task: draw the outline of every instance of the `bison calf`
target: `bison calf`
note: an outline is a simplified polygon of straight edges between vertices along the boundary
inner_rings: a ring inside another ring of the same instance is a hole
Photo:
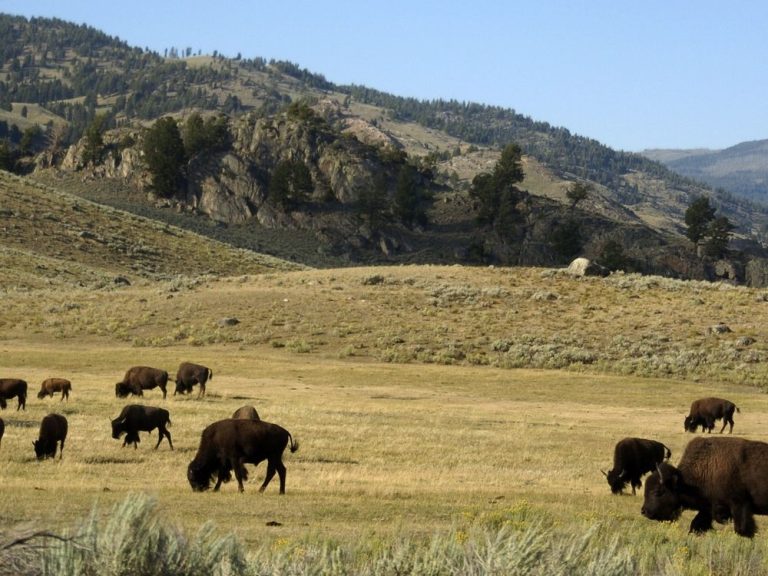
[[[259,414],[254,406],[246,405],[239,408],[233,413],[232,418],[235,419],[260,420]]]
[[[139,396],[143,396],[143,391],[157,387],[161,388],[165,400],[167,393],[166,389],[168,378],[168,373],[164,370],[143,366],[137,366],[129,369],[121,382],[116,383],[115,388],[115,393],[117,397],[127,397],[130,393]]]
[[[288,431],[277,425],[268,422],[242,419],[227,419],[215,422],[204,429],[196,456],[188,466],[188,479],[193,491],[203,491],[209,489],[212,476],[217,475],[214,491],[218,491],[222,482],[228,482],[231,478],[231,471],[234,470],[240,492],[244,491],[243,482],[248,476],[244,463],[257,464],[267,459],[266,477],[259,490],[263,492],[277,471],[280,482],[280,494],[285,494],[286,469],[282,462],[283,453],[290,440],[290,451],[295,452],[299,447]]]
[[[44,417],[41,422],[38,440],[33,441],[34,451],[38,460],[55,457],[57,447],[57,443],[60,443],[60,460],[63,456],[63,449],[68,430],[68,424],[66,418],[59,414],[52,413]]]
[[[711,397],[697,400],[692,403],[690,409],[689,414],[684,421],[684,427],[685,431],[696,432],[699,425],[710,434],[714,426],[716,420],[723,419],[723,425],[720,431],[722,433],[726,425],[730,423],[729,433],[732,433],[734,424],[733,417],[734,411],[741,412],[734,403],[724,399]]]
[[[27,382],[20,379],[8,378],[0,379],[0,408],[4,410],[7,406],[7,400],[14,397],[18,399],[17,411],[20,409],[25,409],[27,393]]]
[[[198,393],[198,398],[205,395],[206,391],[206,384],[208,380],[212,380],[213,376],[212,370],[205,366],[188,362],[184,362],[180,364],[177,372],[175,381],[176,385],[174,396],[178,393],[183,394],[190,393],[195,385],[201,386]]]
[[[645,474],[654,470],[658,464],[671,456],[671,451],[663,444],[657,441],[639,438],[624,438],[617,443],[614,449],[613,469],[608,472],[603,472],[607,480],[613,494],[621,494],[627,483],[631,484],[632,494],[635,495],[636,489],[642,486],[641,477]]]
[[[62,378],[48,378],[42,382],[40,391],[38,393],[38,398],[41,399],[47,396],[52,396],[59,391],[62,395],[60,401],[69,398],[69,394],[72,388],[69,380]]]
[[[165,426],[171,424],[169,412],[162,408],[134,404],[125,406],[118,417],[111,421],[112,427],[112,435],[113,439],[119,439],[122,434],[126,434],[122,447],[132,443],[136,449],[140,440],[138,432],[143,431],[150,432],[156,428],[158,429],[158,441],[155,447],[157,449],[163,438],[167,438],[171,450],[173,450],[171,435]]]
[[[677,467],[664,462],[646,481],[644,503],[640,512],[647,518],[660,521],[676,520],[684,508],[698,511],[690,525],[690,532],[701,533],[711,529],[713,519],[721,523],[733,518],[736,534],[751,538],[757,532],[753,514],[768,515],[768,484],[765,480],[768,476],[768,444],[739,438],[719,437],[699,437],[689,442]]]

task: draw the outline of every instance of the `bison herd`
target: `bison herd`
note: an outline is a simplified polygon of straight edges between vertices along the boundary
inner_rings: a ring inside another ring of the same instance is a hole
[[[677,468],[666,461],[671,455],[670,449],[658,441],[639,438],[625,438],[615,445],[613,469],[604,474],[614,495],[621,493],[627,484],[631,485],[633,494],[641,485],[641,475],[652,472],[646,482],[641,513],[647,518],[659,521],[676,520],[686,508],[697,512],[690,525],[690,533],[703,533],[713,528],[713,521],[725,523],[733,519],[735,532],[750,539],[756,533],[755,514],[768,515],[768,443],[739,438],[706,436],[693,439],[686,447]],[[722,433],[728,424],[730,434],[734,427],[733,414],[740,411],[733,402],[719,398],[704,398],[693,402],[684,421],[684,431],[696,432],[699,427],[711,434],[717,420],[723,420]]]
[[[255,406],[243,406],[235,411],[231,417],[212,423],[203,430],[197,454],[188,467],[187,477],[193,491],[204,491],[210,487],[211,480],[215,478],[214,491],[218,491],[222,483],[231,481],[233,471],[240,492],[244,492],[243,483],[249,477],[244,465],[248,463],[256,465],[267,460],[266,477],[259,491],[266,488],[277,472],[280,483],[280,495],[285,493],[286,469],[281,459],[287,446],[294,453],[298,448],[298,443],[287,430],[277,425],[261,420]],[[158,431],[157,449],[165,437],[171,450],[174,446],[168,428],[171,424],[170,412],[163,408],[130,403],[123,407],[119,415],[111,421],[113,439],[124,437],[122,446],[132,445],[137,448],[140,441],[139,432]],[[129,369],[121,381],[115,384],[115,397],[143,396],[145,390],[160,389],[165,400],[167,394],[168,372],[145,366],[137,366]],[[42,419],[37,440],[32,441],[36,459],[55,458],[57,449],[61,460],[68,429],[68,422],[65,416],[53,412]],[[174,395],[190,393],[199,385],[198,398],[205,395],[207,382],[213,379],[213,371],[205,366],[183,361],[176,374]],[[26,410],[27,382],[20,379],[6,378],[0,380],[0,408],[7,409],[7,399],[18,398],[17,410]],[[39,400],[61,392],[61,400],[68,400],[72,387],[71,382],[63,378],[48,378],[40,385]],[[0,417],[0,444],[5,430],[5,422]]]
[[[768,514],[768,444],[744,439],[706,436],[694,439],[688,444],[677,467],[666,462],[671,456],[671,450],[659,441],[641,438],[624,438],[614,446],[613,469],[604,473],[613,494],[621,494],[628,484],[634,494],[642,485],[641,477],[648,473],[641,512],[647,518],[661,521],[677,519],[685,508],[697,511],[689,531],[699,533],[712,529],[713,520],[722,523],[733,520],[736,533],[750,538],[757,532],[753,514]],[[242,406],[231,417],[211,423],[202,432],[198,449],[187,469],[187,478],[193,491],[206,491],[215,479],[213,491],[218,491],[222,483],[231,481],[233,471],[240,493],[248,476],[245,465],[267,461],[267,472],[259,491],[266,489],[276,472],[280,483],[280,495],[285,493],[286,469],[282,461],[285,448],[295,453],[299,444],[287,430],[275,424],[262,421],[253,406]],[[122,447],[132,444],[136,449],[140,441],[139,432],[158,431],[157,449],[165,438],[173,451],[170,412],[162,408],[129,403],[111,423],[113,439],[124,437]],[[733,414],[740,411],[733,402],[719,398],[704,398],[693,402],[683,424],[686,432],[706,431],[711,434],[717,420],[723,420],[721,434],[728,424],[730,434],[734,427]],[[115,388],[116,397],[143,396],[145,390],[159,388],[165,399],[167,394],[168,372],[151,367],[137,366],[129,369]],[[69,424],[63,415],[53,413],[44,417],[40,424],[38,439],[33,442],[36,459],[55,458],[57,449],[61,460]],[[213,379],[213,372],[206,366],[185,362],[180,365],[175,378],[175,394],[189,394],[199,385],[198,398],[205,395],[207,382]],[[20,379],[0,378],[0,408],[7,409],[7,399],[18,398],[17,410],[26,410],[27,382]],[[61,400],[68,399],[73,385],[64,378],[48,378],[42,383],[38,399],[61,393]],[[0,443],[6,426],[0,418]]]

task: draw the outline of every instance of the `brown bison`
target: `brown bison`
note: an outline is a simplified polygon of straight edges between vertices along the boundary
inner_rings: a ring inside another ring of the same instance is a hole
[[[0,379],[0,409],[7,409],[7,400],[14,397],[18,399],[17,411],[20,409],[25,409],[27,394],[27,382],[20,379],[8,378]]]
[[[33,441],[34,451],[38,460],[55,457],[57,447],[57,443],[60,443],[60,460],[63,456],[63,449],[68,430],[68,424],[66,418],[59,414],[52,413],[44,417],[41,422],[38,440]]]
[[[41,399],[47,396],[53,397],[54,393],[61,392],[62,395],[60,401],[69,398],[69,394],[72,389],[71,383],[69,380],[62,378],[48,378],[42,382],[40,391],[38,393],[38,398]]]
[[[235,419],[260,420],[259,414],[254,406],[246,405],[239,408],[233,413],[232,418]]]
[[[137,366],[129,369],[126,373],[122,381],[115,384],[115,393],[117,397],[125,398],[130,394],[140,396],[144,396],[142,391],[158,387],[162,390],[164,400],[166,397],[166,389],[168,378],[168,373],[164,370],[143,366]]]
[[[177,372],[175,381],[176,385],[174,396],[178,393],[182,394],[191,393],[194,385],[199,384],[200,388],[198,394],[198,398],[205,395],[206,391],[206,384],[209,379],[212,380],[213,374],[211,369],[202,365],[186,362],[180,364]]]
[[[166,437],[172,451],[173,449],[171,435],[165,426],[171,424],[169,412],[162,408],[134,404],[125,406],[117,418],[111,421],[113,439],[119,439],[122,434],[126,434],[122,447],[132,443],[136,449],[140,441],[138,431],[150,432],[156,428],[158,429],[158,441],[155,447],[157,449],[163,438]]]
[[[4,435],[5,426],[4,422],[2,418],[0,418],[0,446],[1,444],[3,435]]]
[[[676,520],[684,508],[698,511],[690,525],[690,532],[701,533],[711,529],[713,519],[721,523],[733,518],[736,533],[750,538],[757,532],[753,514],[768,515],[768,444],[739,438],[719,437],[698,437],[689,443],[677,467],[663,462],[646,481],[644,502],[641,512],[647,518],[660,521]]]
[[[222,482],[231,481],[231,471],[234,470],[240,492],[244,492],[243,481],[249,478],[244,463],[257,464],[264,460],[268,462],[265,480],[259,489],[263,492],[277,471],[280,482],[280,495],[285,493],[286,469],[282,462],[282,455],[290,440],[290,452],[296,452],[299,443],[294,441],[290,433],[278,425],[266,422],[242,419],[228,419],[215,422],[204,429],[196,456],[188,466],[188,480],[194,491],[203,491],[209,489],[212,476],[217,475],[214,491],[218,491]]]
[[[684,427],[685,431],[696,432],[699,425],[710,434],[714,426],[716,420],[723,419],[723,425],[720,431],[722,433],[726,425],[730,424],[729,433],[732,433],[734,424],[733,417],[734,411],[741,412],[734,403],[724,399],[711,397],[697,400],[692,403],[690,409],[689,414],[684,420]]]
[[[635,489],[642,486],[641,477],[645,474],[654,470],[656,466],[671,456],[671,451],[663,444],[657,441],[639,438],[624,438],[617,443],[614,449],[613,469],[608,472],[602,472],[606,477],[612,493],[621,494],[626,484],[630,483],[633,495],[637,494]]]

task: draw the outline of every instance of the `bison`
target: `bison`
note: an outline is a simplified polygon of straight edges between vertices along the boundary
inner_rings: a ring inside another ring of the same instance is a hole
[[[754,514],[768,515],[768,484],[765,480],[768,476],[768,444],[739,438],[719,437],[699,437],[689,442],[677,467],[663,462],[646,481],[644,502],[641,511],[645,517],[659,521],[676,520],[685,508],[698,511],[690,525],[690,532],[701,533],[711,530],[713,519],[721,523],[733,518],[736,534],[752,538],[756,531]]]
[[[734,424],[733,417],[734,411],[741,412],[734,403],[724,399],[711,397],[697,400],[692,403],[690,409],[689,414],[684,420],[684,427],[685,431],[696,432],[699,425],[710,434],[714,426],[716,420],[723,419],[723,425],[720,431],[722,433],[726,425],[730,423],[729,433],[732,433]]]
[[[212,380],[213,374],[211,369],[202,365],[186,362],[180,364],[177,372],[175,381],[176,385],[174,396],[178,393],[183,394],[190,393],[195,385],[199,384],[200,388],[198,394],[198,398],[205,395],[206,391],[206,384],[209,379]]]
[[[139,396],[143,396],[143,391],[157,387],[161,389],[164,400],[167,394],[166,389],[168,378],[168,373],[164,370],[143,366],[136,366],[129,369],[126,373],[122,381],[115,384],[115,393],[117,397],[125,398],[130,394]]]
[[[54,458],[57,450],[57,443],[61,443],[59,448],[60,460],[63,456],[63,449],[68,430],[68,423],[65,417],[59,414],[53,413],[44,417],[41,422],[38,440],[32,442],[37,460],[41,460],[45,458]]]
[[[9,378],[0,379],[0,409],[6,409],[7,405],[6,399],[7,400],[16,396],[18,401],[17,410],[21,409],[25,410],[27,393],[27,382],[21,379]]]
[[[635,489],[642,486],[641,477],[645,474],[654,470],[658,464],[671,456],[671,451],[663,444],[658,441],[640,438],[624,438],[617,443],[614,449],[613,469],[608,472],[602,472],[606,477],[612,493],[621,494],[626,484],[630,483],[633,495],[637,494]]]
[[[298,448],[298,442],[294,441],[290,433],[278,425],[258,420],[236,419],[226,419],[215,422],[204,429],[196,456],[189,464],[187,474],[189,483],[194,491],[204,491],[208,489],[213,475],[217,475],[214,491],[218,491],[222,482],[228,482],[231,478],[231,471],[234,470],[240,492],[244,492],[243,483],[249,477],[244,463],[257,464],[264,460],[268,462],[265,480],[258,491],[264,491],[277,471],[280,482],[280,495],[285,493],[286,469],[282,462],[282,454],[290,441],[290,451],[295,452]]]
[[[62,395],[60,401],[69,398],[69,394],[72,389],[71,383],[69,380],[62,378],[48,378],[42,382],[40,390],[38,394],[38,398],[41,399],[47,396],[53,397],[54,393],[61,392]]]
[[[235,419],[260,420],[259,414],[254,406],[246,405],[239,408],[233,413],[232,418]]]
[[[150,432],[156,428],[158,429],[158,440],[155,449],[159,447],[163,437],[167,438],[171,450],[173,450],[171,435],[165,426],[171,424],[169,412],[162,408],[134,404],[125,406],[117,418],[111,421],[112,427],[112,437],[117,440],[124,432],[126,435],[122,447],[132,443],[136,449],[140,441],[138,431]]]
[[[4,434],[5,426],[4,422],[2,418],[0,418],[0,445]]]

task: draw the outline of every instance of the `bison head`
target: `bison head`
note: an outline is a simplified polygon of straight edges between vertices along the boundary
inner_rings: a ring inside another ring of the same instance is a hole
[[[209,490],[210,485],[211,475],[205,468],[197,465],[192,461],[189,465],[187,474],[188,480],[193,490],[197,492]]]
[[[126,433],[125,424],[125,419],[119,418],[111,421],[112,429],[112,439],[119,439],[121,434]]]
[[[48,443],[36,439],[33,443],[35,454],[37,459],[41,460],[55,456],[56,445],[54,442],[53,450],[52,452]]]
[[[184,394],[191,393],[193,389],[193,385],[189,385],[182,381],[178,380],[177,379],[174,395],[179,394]]]
[[[40,399],[44,398],[47,394],[45,390],[40,390],[37,395],[38,399]]]
[[[706,423],[704,419],[698,416],[687,416],[684,421],[684,427],[685,431],[695,433],[700,425],[704,432],[706,428],[705,425]]]
[[[621,494],[623,490],[627,483],[627,480],[623,478],[624,470],[617,472],[614,468],[607,473],[603,472],[606,477],[612,493],[615,494]]]
[[[127,397],[129,394],[129,390],[127,386],[122,382],[118,382],[115,386],[115,393],[116,397],[123,398]]]
[[[683,507],[681,498],[681,494],[683,482],[682,477],[678,469],[667,463],[657,464],[657,469],[645,482],[644,502],[641,511],[644,516],[650,519],[660,521],[668,521],[677,519],[680,515]]]

